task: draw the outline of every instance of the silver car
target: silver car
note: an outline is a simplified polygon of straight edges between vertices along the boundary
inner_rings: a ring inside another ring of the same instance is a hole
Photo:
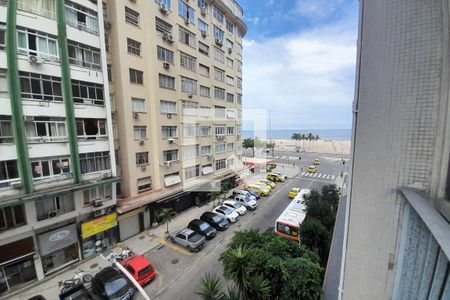
[[[205,243],[206,239],[206,238],[188,228],[187,228],[180,230],[172,234],[171,235],[171,241],[180,245],[186,248],[191,252],[198,251],[202,249]]]
[[[223,203],[223,205],[231,208],[238,212],[240,216],[247,214],[247,210],[245,206],[240,203],[233,200],[225,200]]]

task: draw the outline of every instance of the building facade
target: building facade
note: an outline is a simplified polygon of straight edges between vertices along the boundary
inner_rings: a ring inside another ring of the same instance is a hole
[[[115,109],[113,114],[118,172],[121,177],[118,205],[120,234],[121,240],[138,233],[157,221],[158,210],[163,207],[170,207],[179,212],[192,206],[208,200],[209,182],[226,180],[233,176],[241,156],[242,80],[242,38],[246,32],[241,7],[233,0],[205,1],[165,0],[143,1],[104,1],[105,19],[109,20],[106,32],[108,66],[110,74],[110,90]]]
[[[383,0],[379,1],[360,1],[360,24],[359,28],[357,78],[353,109],[354,113],[352,152],[352,170],[346,218],[347,228],[341,276],[340,296],[344,299],[450,299],[449,259],[450,255],[450,202],[449,159],[450,155],[449,54],[449,1]]]
[[[116,173],[105,47],[102,4],[89,0],[59,1],[54,0],[42,1],[2,1],[0,3],[0,295],[10,293],[30,282],[41,279],[75,262],[91,256],[118,241],[116,206]]]

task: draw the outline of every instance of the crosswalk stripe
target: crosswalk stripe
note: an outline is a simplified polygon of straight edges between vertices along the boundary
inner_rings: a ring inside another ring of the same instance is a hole
[[[318,174],[316,172],[313,177],[317,177]]]
[[[302,171],[301,176],[305,175],[305,172],[303,172]]]
[[[321,178],[322,174],[318,174],[317,178]]]
[[[331,176],[332,175],[327,175],[326,179],[329,179]]]
[[[333,180],[335,177],[336,176],[332,176],[331,179]]]

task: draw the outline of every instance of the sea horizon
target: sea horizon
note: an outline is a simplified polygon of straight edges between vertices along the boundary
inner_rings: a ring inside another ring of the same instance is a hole
[[[294,133],[307,134],[311,133],[315,136],[318,135],[320,139],[325,140],[351,140],[351,129],[287,129],[283,130],[280,129],[276,130],[242,130],[243,138],[252,138],[257,137],[263,139],[290,139]]]

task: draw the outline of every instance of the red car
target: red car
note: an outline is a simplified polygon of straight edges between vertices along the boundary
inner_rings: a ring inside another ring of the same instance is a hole
[[[128,258],[120,262],[123,267],[128,271],[141,286],[143,286],[152,280],[156,277],[156,272],[149,260],[142,255],[136,255]]]

